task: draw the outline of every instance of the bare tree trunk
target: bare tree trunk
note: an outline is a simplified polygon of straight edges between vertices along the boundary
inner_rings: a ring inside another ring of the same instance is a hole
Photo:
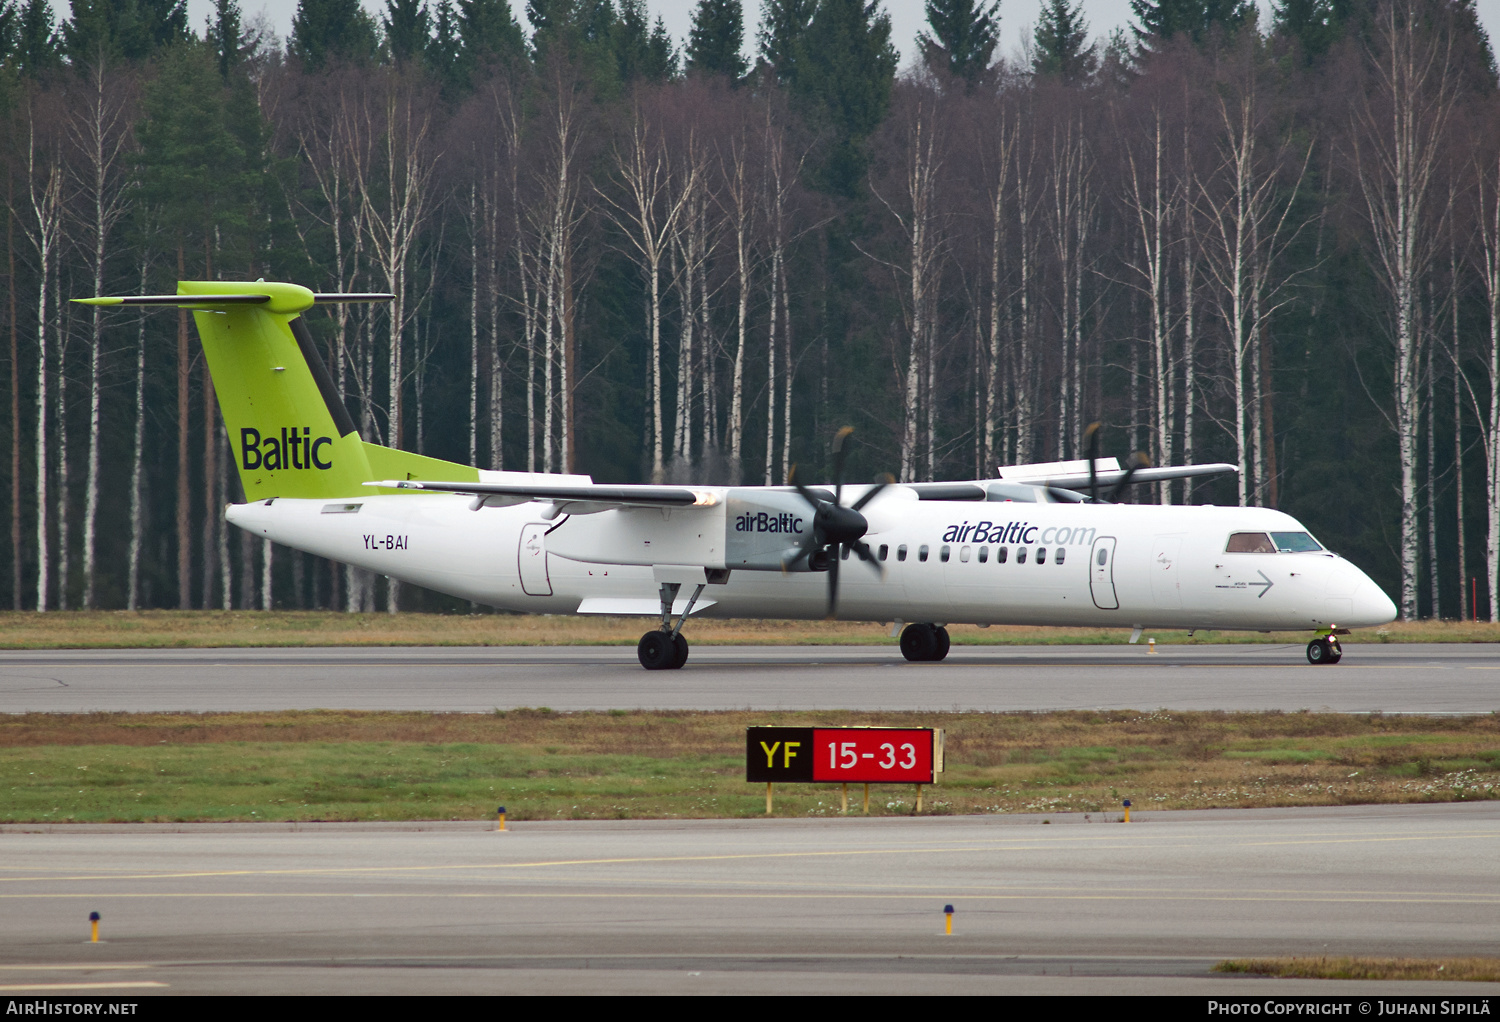
[[[1358,112],[1354,139],[1357,173],[1371,227],[1377,266],[1392,300],[1394,405],[1391,423],[1397,434],[1401,473],[1401,612],[1404,620],[1417,616],[1417,582],[1419,563],[1419,532],[1417,480],[1417,445],[1421,399],[1419,368],[1423,341],[1418,320],[1418,290],[1432,260],[1436,228],[1429,207],[1431,186],[1445,147],[1447,125],[1455,101],[1457,78],[1450,56],[1452,40],[1429,35],[1415,6],[1395,2],[1380,12],[1375,37],[1381,51],[1372,63],[1375,89]]]
[[[86,156],[82,184],[91,201],[93,218],[90,226],[94,295],[104,294],[104,269],[110,232],[130,206],[124,175],[118,169],[130,137],[126,120],[126,95],[119,82],[111,80],[102,54],[84,71],[88,90],[81,117],[73,118],[71,125],[75,141]],[[97,606],[95,552],[99,494],[101,408],[102,396],[102,326],[99,308],[91,309],[89,425],[83,548],[84,608],[93,609]]]
[[[1462,371],[1460,339],[1460,305],[1459,272],[1455,246],[1450,233],[1450,300],[1452,339],[1451,352],[1453,404],[1453,429],[1455,477],[1455,504],[1458,582],[1458,620],[1472,619],[1474,608],[1469,606],[1470,590],[1465,584],[1468,577],[1466,542],[1462,392]]]
[[[178,600],[180,609],[191,609],[191,554],[189,468],[189,416],[190,360],[186,309],[178,309],[176,378],[177,384],[177,439],[178,467],[176,516],[177,536]],[[185,254],[180,238],[177,249],[178,279],[185,279]]]
[[[145,392],[146,315],[143,308],[138,320],[136,362],[135,411],[132,456],[130,505],[130,539],[128,569],[127,606],[132,611],[139,609],[140,584],[140,566],[144,527],[143,500],[143,472],[146,407]],[[145,294],[148,280],[149,264],[143,259],[140,268],[139,293]]]
[[[10,411],[11,437],[10,482],[12,569],[12,607],[19,611],[23,604],[21,476],[21,416],[17,294],[14,235],[15,211],[13,172],[7,166],[7,292],[10,351]]]
[[[1436,454],[1437,408],[1435,399],[1436,345],[1428,344],[1425,379],[1427,413],[1426,462],[1425,468],[1427,499],[1427,536],[1429,571],[1430,616],[1434,619],[1440,619],[1440,577],[1437,547],[1437,497],[1435,459]],[[1429,281],[1429,306],[1431,302],[1431,290]]]
[[[35,454],[38,564],[36,610],[47,611],[50,600],[49,488],[48,481],[50,466],[47,440],[49,356],[49,326],[48,301],[52,288],[50,273],[55,261],[55,252],[61,240],[61,191],[62,171],[56,150],[44,154],[38,152],[36,113],[34,107],[28,107],[27,186],[32,219],[25,228],[38,257],[37,312],[37,373]],[[38,157],[48,161],[45,167],[38,167]]]

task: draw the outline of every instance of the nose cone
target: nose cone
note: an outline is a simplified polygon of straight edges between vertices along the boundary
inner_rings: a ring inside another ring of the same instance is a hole
[[[1366,578],[1363,584],[1356,590],[1352,602],[1352,617],[1347,623],[1348,627],[1370,627],[1389,623],[1397,618],[1397,609],[1393,601],[1372,581]],[[1340,626],[1347,622],[1339,621]]]

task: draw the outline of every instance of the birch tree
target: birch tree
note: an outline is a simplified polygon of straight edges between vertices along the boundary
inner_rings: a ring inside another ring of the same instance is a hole
[[[1392,346],[1393,406],[1387,417],[1397,436],[1400,471],[1400,608],[1403,619],[1416,618],[1420,536],[1417,476],[1421,410],[1420,370],[1423,344],[1419,303],[1421,288],[1437,251],[1439,211],[1434,210],[1434,183],[1458,89],[1449,35],[1426,25],[1419,8],[1408,0],[1397,0],[1382,7],[1375,21],[1374,47],[1367,60],[1372,87],[1357,111],[1352,136],[1357,182],[1370,228],[1376,268],[1389,300],[1389,339]]]

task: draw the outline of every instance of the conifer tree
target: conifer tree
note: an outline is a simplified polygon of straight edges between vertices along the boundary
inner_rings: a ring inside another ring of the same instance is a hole
[[[747,68],[741,52],[743,44],[743,15],[740,0],[699,0],[693,19],[686,55],[686,69],[710,75],[725,75],[736,81],[745,75]]]
[[[19,25],[20,11],[14,0],[3,0],[0,4],[0,64],[9,61],[14,51],[16,45]]]
[[[147,59],[163,46],[188,39],[187,0],[72,0],[70,19],[63,24],[61,32],[63,49],[73,62],[94,60],[102,53],[134,61]]]
[[[358,0],[300,0],[294,19],[288,47],[291,54],[301,60],[309,70],[320,70],[331,62],[344,61],[362,63],[374,58],[376,46],[375,22],[363,9]]]
[[[61,65],[61,41],[54,27],[54,15],[48,0],[26,0],[19,12],[14,59],[17,66],[22,73],[34,76],[55,69]]]
[[[1251,0],[1131,0],[1131,8],[1136,20],[1132,28],[1139,42],[1148,48],[1180,34],[1188,34],[1196,44],[1205,42],[1214,26],[1218,26],[1225,34],[1232,34],[1255,18],[1255,7]]]
[[[615,41],[614,46],[620,81],[626,83],[639,79],[657,82],[667,81],[676,76],[678,60],[676,49],[659,15],[654,26],[648,28],[648,12],[644,0],[621,0],[618,20],[615,27]]]
[[[882,122],[889,108],[898,57],[890,41],[890,17],[881,10],[879,0],[820,0],[796,57],[795,95],[812,117],[831,129],[834,138],[823,168],[823,187],[850,196],[864,171],[863,141]]]
[[[244,54],[244,39],[241,10],[235,0],[215,0],[215,12],[204,38],[217,52],[220,75],[227,83],[233,70],[237,67]]]
[[[1055,77],[1070,85],[1089,79],[1098,68],[1098,59],[1088,41],[1088,26],[1082,15],[1082,2],[1072,3],[1067,0],[1044,0],[1034,36],[1032,71],[1034,75]]]
[[[392,62],[402,69],[409,66],[414,59],[420,60],[425,53],[432,34],[432,20],[425,0],[386,0],[386,12],[382,20],[386,43]]]
[[[796,77],[797,53],[812,19],[817,0],[764,0],[758,38],[759,60],[773,71],[783,84],[791,84]]]
[[[917,41],[929,70],[946,73],[974,84],[989,70],[998,35],[998,0],[985,4],[984,0],[925,0],[926,19],[933,32],[920,32]]]
[[[439,0],[434,18],[432,35],[426,45],[423,57],[425,64],[449,87],[460,85],[468,78],[463,73],[461,57],[461,44],[458,32],[458,16],[452,0]]]
[[[524,37],[507,0],[457,0],[457,29],[459,45],[459,59],[465,76],[470,77],[478,69],[496,65],[508,65],[524,57],[525,45]]]

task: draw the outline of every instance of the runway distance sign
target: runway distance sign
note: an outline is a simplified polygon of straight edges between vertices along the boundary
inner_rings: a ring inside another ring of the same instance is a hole
[[[943,769],[943,730],[927,728],[838,727],[824,728],[788,727],[749,727],[746,736],[747,782],[934,783]]]

